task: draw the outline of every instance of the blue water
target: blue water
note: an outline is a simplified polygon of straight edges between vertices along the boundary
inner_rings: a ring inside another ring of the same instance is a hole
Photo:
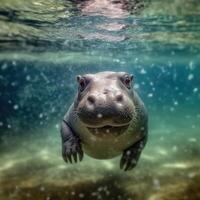
[[[194,200],[200,199],[200,144],[200,67],[200,6],[198,1],[185,2],[177,1],[173,2],[150,1],[129,3],[116,7],[114,1],[103,1],[105,5],[98,3],[93,7],[93,1],[86,1],[86,3],[65,1],[29,1],[17,0],[15,1],[3,1],[0,5],[0,111],[0,200],[14,199],[19,200],[31,199],[44,200],[108,199],[143,200],[179,200],[183,199]],[[140,95],[148,109],[149,117],[149,139],[136,168],[129,172],[125,172],[119,169],[119,157],[109,160],[98,160],[91,158],[86,155],[81,163],[71,165],[64,162],[61,155],[61,145],[59,129],[61,120],[72,102],[77,91],[76,74],[94,73],[107,70],[118,71],[124,71],[134,74],[134,86]]]

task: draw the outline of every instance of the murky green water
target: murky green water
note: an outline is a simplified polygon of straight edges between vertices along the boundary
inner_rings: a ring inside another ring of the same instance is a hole
[[[128,200],[200,200],[200,191],[200,77],[200,4],[198,0],[138,1],[104,1],[96,0],[92,1],[36,0],[2,0],[0,4],[0,149],[0,200],[24,200],[28,199],[41,200],[64,200],[89,199],[115,200],[119,199]],[[135,87],[144,101],[149,111],[149,139],[136,168],[129,172],[125,172],[119,169],[119,163],[120,157],[110,160],[95,160],[85,155],[84,160],[80,163],[71,165],[66,163],[62,160],[59,130],[59,124],[72,101],[77,90],[75,75],[96,72],[105,70],[126,71],[135,75]]]

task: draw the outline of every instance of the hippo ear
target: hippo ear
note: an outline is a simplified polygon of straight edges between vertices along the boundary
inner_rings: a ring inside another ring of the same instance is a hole
[[[79,82],[82,76],[81,75],[77,75],[76,78],[77,82]]]
[[[130,76],[131,81],[133,81],[134,77],[133,73],[132,75],[131,73]]]

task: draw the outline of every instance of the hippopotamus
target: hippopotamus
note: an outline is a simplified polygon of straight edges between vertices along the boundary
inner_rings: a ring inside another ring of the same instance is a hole
[[[79,75],[76,77],[78,84],[78,91],[73,102],[64,117],[61,124],[62,152],[63,159],[67,162],[74,163],[82,160],[84,153],[91,157],[98,159],[108,159],[113,158],[122,154],[120,164],[120,168],[126,171],[134,168],[138,161],[141,153],[147,141],[148,131],[148,118],[147,111],[143,102],[133,87],[133,75],[123,72],[105,71],[94,74]]]

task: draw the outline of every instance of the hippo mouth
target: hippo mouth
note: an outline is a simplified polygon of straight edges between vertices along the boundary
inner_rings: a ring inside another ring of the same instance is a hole
[[[129,124],[127,125],[118,126],[108,125],[100,127],[88,127],[86,128],[90,131],[89,132],[96,136],[99,136],[100,137],[109,135],[118,136],[122,134],[126,131],[129,126]]]

